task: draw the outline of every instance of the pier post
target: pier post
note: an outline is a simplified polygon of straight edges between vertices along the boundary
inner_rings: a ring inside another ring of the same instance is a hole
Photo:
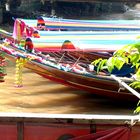
[[[0,6],[0,25],[3,21],[3,10]]]
[[[10,0],[7,0],[5,4],[5,8],[8,13],[10,10]]]
[[[51,5],[51,15],[54,16],[55,16],[56,13],[55,8],[55,3],[56,5],[55,0],[52,0],[50,1]]]

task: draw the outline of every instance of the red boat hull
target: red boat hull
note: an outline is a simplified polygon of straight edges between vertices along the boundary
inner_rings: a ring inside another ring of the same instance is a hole
[[[139,123],[136,124],[130,128],[129,124],[125,124],[125,120],[121,120],[117,119],[113,120],[111,118],[106,120],[106,119],[102,120],[93,118],[97,115],[83,115],[86,117],[80,118],[79,114],[75,119],[76,114],[72,115],[55,114],[53,115],[49,114],[29,113],[17,113],[0,113],[0,139],[3,140],[74,140],[72,139],[80,140],[82,139],[78,139],[78,138],[84,136],[83,139],[81,140],[87,140],[84,137],[90,136],[94,137],[98,135],[98,136],[102,137],[102,136],[106,137],[110,136],[110,140],[129,140],[127,139],[134,140],[139,140],[140,136],[140,130]],[[129,116],[127,116],[126,119],[127,120]],[[71,117],[66,117],[69,116]]]

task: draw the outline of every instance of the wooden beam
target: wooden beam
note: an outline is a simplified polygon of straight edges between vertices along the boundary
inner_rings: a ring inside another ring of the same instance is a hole
[[[60,2],[132,2],[130,3],[140,2],[140,0],[55,0],[53,1]],[[52,1],[50,0],[43,0],[46,1]]]

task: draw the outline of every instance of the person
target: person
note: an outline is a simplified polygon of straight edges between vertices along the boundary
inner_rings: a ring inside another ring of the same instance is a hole
[[[45,23],[44,19],[41,17],[40,16],[37,20],[37,29],[42,31],[45,30],[46,30]]]
[[[22,49],[25,45],[25,41],[26,40],[22,39],[19,44]]]
[[[40,38],[40,36],[38,32],[39,31],[34,31],[32,35],[34,38]]]
[[[33,51],[33,47],[34,49],[32,41],[30,38],[27,38],[25,42],[25,49],[27,52],[32,53]]]

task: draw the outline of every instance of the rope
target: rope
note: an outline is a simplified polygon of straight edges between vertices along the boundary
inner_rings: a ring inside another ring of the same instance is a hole
[[[4,54],[3,52],[0,52],[0,82],[4,82],[4,77],[6,74],[5,66],[6,66]]]
[[[140,99],[140,93],[139,93],[133,89],[120,79],[114,75],[111,75],[111,77],[124,87],[128,90],[134,95],[138,98]]]
[[[17,58],[16,62],[16,66],[15,79],[15,86],[18,87],[22,87],[23,85],[23,81],[22,74],[23,68],[26,62],[26,59],[19,57],[21,58]]]

